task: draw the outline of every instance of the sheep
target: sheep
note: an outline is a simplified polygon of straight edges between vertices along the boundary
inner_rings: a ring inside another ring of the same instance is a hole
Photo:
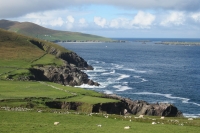
[[[99,127],[102,127],[102,125],[100,124],[96,125]]]
[[[143,118],[144,116],[145,115],[140,115],[139,118]]]
[[[156,122],[152,122],[153,125],[157,123]]]
[[[54,125],[58,125],[60,123],[58,122],[54,122]]]
[[[164,119],[166,117],[163,116],[159,119]]]
[[[130,126],[125,126],[124,129],[130,129]]]
[[[188,120],[193,120],[193,118],[188,118]]]

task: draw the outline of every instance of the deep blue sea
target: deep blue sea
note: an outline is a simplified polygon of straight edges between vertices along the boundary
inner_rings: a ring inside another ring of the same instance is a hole
[[[80,86],[82,87],[109,94],[115,94],[135,100],[144,100],[150,103],[162,102],[167,103],[171,103],[178,107],[179,110],[183,112],[185,117],[200,117],[200,46],[167,45],[159,44],[155,44],[155,42],[162,41],[200,41],[200,39],[152,39],[145,39],[150,41],[145,44],[141,42],[137,42],[136,40],[146,40],[144,39],[124,39],[130,41],[125,43],[58,43],[68,49],[72,50],[85,59],[88,63],[94,67],[94,71],[84,71],[89,75],[90,79],[100,83],[99,87],[84,85]]]

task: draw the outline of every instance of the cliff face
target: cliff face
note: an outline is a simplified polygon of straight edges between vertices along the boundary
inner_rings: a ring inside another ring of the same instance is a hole
[[[102,112],[110,114],[126,115],[130,114],[137,115],[144,115],[157,116],[176,117],[183,117],[182,112],[179,111],[174,105],[166,103],[162,103],[150,104],[144,101],[133,101],[129,99],[118,97],[120,96],[104,96],[107,97],[112,98],[120,100],[120,102],[112,103],[100,103],[92,105],[90,112],[96,113],[100,113]],[[79,109],[80,109],[83,103],[77,102],[59,102],[53,101],[51,102],[47,102],[46,105],[52,108],[64,109],[80,111]]]
[[[87,63],[83,58],[79,56],[75,53],[71,51],[66,52],[60,51],[62,50],[55,47],[47,45],[44,43],[33,40],[30,40],[30,42],[38,47],[43,50],[50,54],[55,55],[57,57],[62,59],[68,63],[66,64],[73,64],[80,69],[91,70],[93,69],[93,67],[87,64]]]
[[[63,66],[58,67],[54,66],[43,66],[31,68],[30,70],[34,76],[31,78],[35,80],[49,81],[65,85],[76,86],[78,86],[84,84],[94,85],[98,86],[99,84],[89,79],[88,78],[87,74],[81,71],[82,70],[93,70],[93,67],[87,64],[87,62],[82,58],[75,53],[70,51],[68,52],[63,52],[59,49],[52,46],[47,45],[44,43],[32,40],[30,40],[30,42],[38,47],[43,50],[50,54],[54,55],[59,58],[63,59]]]

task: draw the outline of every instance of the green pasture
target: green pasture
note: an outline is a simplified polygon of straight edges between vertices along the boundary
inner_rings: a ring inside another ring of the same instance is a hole
[[[0,79],[0,100],[3,100],[0,102],[0,106],[9,106],[13,107],[22,106],[28,106],[30,103],[34,105],[35,108],[39,107],[43,107],[47,108],[45,104],[45,101],[50,101],[71,102],[77,102],[86,103],[78,110],[86,110],[82,108],[91,108],[93,104],[102,103],[114,102],[118,102],[118,100],[109,99],[105,98],[101,98],[102,94],[99,93],[91,90],[87,90],[82,88],[78,88],[67,86],[63,86],[59,84],[48,82],[38,82],[18,81],[1,81]]]
[[[61,66],[63,64],[63,60],[54,56],[55,55],[47,54],[45,55],[41,58],[37,60],[30,64],[33,66],[34,66],[37,65],[35,66],[40,65],[50,65]]]
[[[44,84],[42,84],[38,82],[34,82],[18,81],[0,81],[0,99],[22,99],[26,97],[41,97],[56,98],[60,98],[65,97],[72,96],[71,94],[63,91],[57,90],[51,87]]]
[[[69,90],[68,91],[82,95],[89,96],[99,97],[103,95],[102,94],[92,90],[88,90],[81,88],[74,87],[68,86],[63,86],[59,84],[51,83],[53,82],[48,82],[49,85],[53,85],[53,86],[61,88],[65,90]]]
[[[118,102],[118,100],[104,98],[94,97],[89,96],[85,96],[81,95],[82,96],[73,97],[66,100],[68,102],[82,102],[91,104],[102,103],[114,102]]]
[[[123,116],[119,116],[115,115],[109,116],[109,118],[105,118],[102,114],[90,116],[86,114],[77,114],[73,113],[67,114],[43,113],[39,113],[35,111],[27,112],[2,111],[0,111],[0,132],[3,133],[31,133],[35,132],[40,133],[56,133],[54,132],[63,133],[106,133],[151,133],[198,133],[200,129],[200,126],[190,125],[191,126],[184,125],[182,126],[178,124],[171,124],[165,123],[170,119],[174,120],[177,118],[170,118],[162,121],[165,124],[160,124],[152,125],[152,120],[147,120],[139,121],[133,118],[131,122],[127,119],[124,119]],[[130,126],[130,129],[124,129],[125,126]],[[59,124],[55,126],[53,122],[59,122]],[[200,119],[194,120],[199,123]],[[99,123],[103,126],[98,127]],[[187,119],[184,120],[187,121]]]

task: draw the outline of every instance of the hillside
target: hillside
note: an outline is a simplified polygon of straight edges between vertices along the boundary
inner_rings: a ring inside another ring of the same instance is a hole
[[[80,85],[84,83],[94,84],[93,80],[89,80],[87,75],[80,69],[92,69],[92,67],[88,65],[86,61],[75,53],[64,48],[56,44],[49,42],[29,37],[25,36],[15,33],[0,29],[0,79],[28,80],[37,80],[50,81],[66,85]]]
[[[111,39],[94,35],[87,34],[75,32],[64,31],[52,30],[38,25],[33,23],[27,22],[21,22],[5,20],[0,20],[0,28],[14,32],[40,39],[50,41],[102,41],[106,42],[108,41],[112,41]]]

